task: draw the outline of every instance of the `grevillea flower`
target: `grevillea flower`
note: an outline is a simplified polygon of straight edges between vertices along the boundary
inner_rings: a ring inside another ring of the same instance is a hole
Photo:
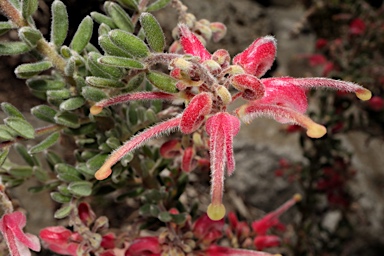
[[[138,148],[150,139],[178,130],[185,134],[199,133],[203,136],[204,130],[209,137],[210,164],[212,177],[211,196],[211,203],[208,207],[208,216],[214,220],[221,220],[225,215],[225,208],[222,201],[225,171],[230,176],[235,169],[235,163],[233,155],[233,138],[239,132],[240,120],[246,123],[251,122],[254,118],[263,116],[273,118],[278,122],[299,125],[307,129],[307,136],[314,138],[321,138],[326,132],[326,128],[310,119],[305,113],[307,109],[306,89],[321,87],[353,92],[362,100],[367,100],[371,98],[371,92],[359,85],[349,82],[324,78],[294,78],[290,77],[272,78],[262,78],[266,71],[271,68],[276,54],[276,41],[274,37],[268,36],[257,39],[246,49],[234,57],[232,62],[227,50],[220,49],[212,54],[208,52],[204,45],[194,33],[190,31],[186,25],[180,24],[179,29],[181,38],[180,43],[185,54],[165,53],[154,53],[141,61],[151,63],[166,63],[170,71],[170,76],[177,80],[174,90],[178,93],[172,93],[157,91],[128,93],[98,102],[90,110],[91,114],[99,114],[104,107],[123,102],[135,100],[158,100],[173,101],[179,99],[185,102],[185,109],[180,115],[148,128],[133,137],[112,153],[95,175],[97,179],[102,180],[107,178],[112,172],[112,166],[118,162],[124,155]],[[228,106],[240,96],[247,102],[232,113],[227,112]],[[193,153],[191,148],[183,156],[184,169],[189,170]],[[168,150],[165,146],[161,149],[162,154],[168,155]],[[174,146],[177,154],[178,150],[176,145],[169,145],[172,151]],[[237,92],[231,93],[230,86]]]
[[[77,233],[75,233],[61,226],[50,226],[52,227],[47,227],[41,230],[39,235],[43,242],[43,245],[50,250],[59,254],[77,256],[77,251],[79,247],[82,240],[81,236]]]
[[[12,256],[27,256],[31,255],[30,249],[34,251],[40,251],[41,248],[39,240],[37,236],[28,233],[24,233],[22,230],[26,224],[26,216],[21,212],[18,211],[14,212],[5,214],[0,220],[0,230],[5,240],[7,245]]]
[[[159,241],[157,237],[139,237],[132,242],[128,248],[125,253],[125,256],[160,256],[161,252],[161,247]]]

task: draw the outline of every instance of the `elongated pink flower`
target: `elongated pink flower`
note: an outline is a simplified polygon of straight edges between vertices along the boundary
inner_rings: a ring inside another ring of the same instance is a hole
[[[59,254],[66,255],[77,256],[77,251],[80,245],[82,238],[78,234],[71,231],[61,226],[50,226],[52,227],[47,227],[41,230],[39,235],[43,242],[43,245],[50,250]]]
[[[41,248],[39,240],[37,236],[28,233],[24,233],[22,230],[26,224],[26,216],[21,212],[18,211],[14,212],[5,214],[0,220],[0,231],[4,238],[9,249],[10,254],[13,256],[27,256],[31,255],[30,249],[34,251],[40,251]]]
[[[231,66],[229,53],[221,48],[211,55],[195,34],[190,31],[186,25],[180,24],[180,43],[185,53],[199,58],[174,54],[156,54],[154,58],[148,57],[149,62],[153,64],[154,59],[159,59],[159,63],[164,63],[167,58],[171,77],[178,80],[174,88],[181,92],[172,94],[165,92],[141,92],[126,94],[96,103],[91,109],[91,114],[97,114],[105,107],[118,103],[134,100],[150,100],[157,99],[171,101],[178,99],[184,100],[186,106],[181,115],[149,128],[134,136],[122,146],[112,153],[100,169],[96,172],[95,177],[100,180],[107,178],[112,172],[111,167],[116,163],[126,154],[141,146],[148,140],[175,130],[180,130],[183,134],[200,133],[205,130],[209,137],[209,145],[211,176],[211,202],[207,211],[209,217],[214,220],[219,220],[225,216],[225,208],[222,203],[225,169],[228,176],[235,171],[235,162],[233,154],[233,138],[239,132],[240,124],[239,119],[247,123],[258,117],[270,117],[281,123],[296,124],[307,129],[307,135],[313,138],[321,138],[326,132],[326,128],[310,119],[305,113],[308,107],[306,90],[314,88],[330,88],[344,91],[353,92],[362,100],[369,100],[372,92],[354,83],[326,78],[294,78],[290,77],[272,78],[261,78],[271,67],[276,55],[276,38],[268,36],[257,39],[246,49],[234,57]],[[248,102],[235,110],[236,116],[227,112],[228,106],[240,96]],[[189,170],[192,162],[193,150],[187,149],[183,156],[183,169]],[[168,150],[172,150],[176,144],[162,147],[161,151],[164,156],[168,156]],[[230,86],[238,92],[231,94]],[[174,153],[178,153],[177,147]]]
[[[212,245],[205,251],[205,255],[210,256],[282,256],[279,254],[273,254],[275,255],[266,252],[249,250],[243,249],[237,249],[226,247],[214,245]]]
[[[129,247],[125,252],[125,256],[160,256],[161,250],[160,244],[157,237],[139,237],[132,242]]]

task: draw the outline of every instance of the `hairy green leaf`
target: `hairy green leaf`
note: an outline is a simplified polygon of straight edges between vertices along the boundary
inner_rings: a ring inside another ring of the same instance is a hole
[[[38,0],[21,0],[21,10],[22,16],[26,19],[27,19],[37,10],[38,6]]]
[[[68,15],[66,7],[63,2],[59,1],[60,0],[55,0],[52,4],[51,10],[52,14],[51,32],[50,37],[51,42],[58,47],[62,45],[64,42],[67,36],[69,26]]]
[[[7,126],[11,128],[19,135],[24,138],[29,139],[33,139],[35,136],[35,132],[33,126],[28,122],[24,119],[18,117],[10,116],[12,117],[7,117],[4,121]]]
[[[159,23],[153,15],[145,12],[141,14],[140,18],[140,22],[142,26],[146,38],[148,43],[152,50],[156,52],[163,52],[165,45],[165,37],[162,29]]]
[[[107,11],[118,28],[129,32],[133,32],[134,27],[132,22],[129,16],[124,10],[122,7],[115,3],[111,2],[111,3],[107,5]]]
[[[73,181],[75,182],[71,182],[68,186],[68,189],[73,195],[83,197],[88,196],[92,194],[92,188],[93,184],[91,182],[85,181]]]
[[[79,26],[70,44],[70,47],[75,51],[79,53],[82,52],[89,42],[91,38],[93,30],[93,21],[91,17],[90,16],[86,16],[82,21]]]
[[[131,55],[138,58],[147,57],[150,53],[150,52],[147,46],[144,41],[143,41],[136,36],[131,33],[122,30],[116,29],[111,31],[110,31],[108,35],[113,43],[127,52]]]
[[[157,1],[148,6],[146,9],[147,12],[153,12],[161,9],[165,7],[169,4],[171,0],[157,0]]]
[[[42,38],[42,35],[40,31],[31,27],[23,27],[19,29],[19,36],[25,43],[31,47],[31,48],[36,46],[37,42]]]
[[[178,91],[176,87],[177,80],[172,77],[161,72],[155,71],[150,71],[146,73],[146,76],[149,82],[156,87],[161,90],[172,93],[176,93]]]
[[[68,99],[64,101],[60,104],[60,109],[63,110],[68,110],[68,111],[77,109],[84,105],[85,103],[85,99],[83,97],[79,96],[78,96],[76,97],[75,97]]]
[[[41,120],[52,123],[55,123],[54,116],[56,115],[57,111],[46,105],[40,105],[33,107],[31,110],[32,115],[33,115]]]
[[[98,62],[106,65],[123,68],[132,69],[144,69],[144,65],[140,62],[136,60],[129,58],[113,56],[103,56],[98,59]]]
[[[45,139],[38,144],[29,149],[29,153],[33,154],[41,152],[54,145],[55,144],[56,144],[60,137],[60,133],[58,132],[54,132]]]
[[[29,46],[24,42],[1,42],[0,45],[0,56],[9,55],[18,55],[24,53],[25,53],[31,50],[31,47]]]
[[[72,128],[78,128],[80,125],[79,120],[77,115],[68,111],[64,111],[62,112],[58,112],[55,116],[54,118],[56,123],[62,125]]]
[[[114,44],[111,40],[108,35],[102,35],[98,37],[98,42],[100,46],[106,54],[114,56],[128,57],[129,58],[133,56],[121,48]]]
[[[101,89],[95,88],[91,86],[86,86],[82,88],[82,95],[86,100],[90,101],[97,102],[106,98],[108,98],[107,94],[103,91]]]
[[[29,78],[43,71],[50,69],[54,65],[49,61],[41,61],[39,62],[24,64],[19,65],[15,70],[15,73],[18,78],[23,78],[21,79]]]
[[[2,102],[4,103],[1,103],[1,108],[5,114],[7,114],[9,116],[19,117],[20,118],[25,119],[22,113],[15,107],[11,104],[6,102]]]

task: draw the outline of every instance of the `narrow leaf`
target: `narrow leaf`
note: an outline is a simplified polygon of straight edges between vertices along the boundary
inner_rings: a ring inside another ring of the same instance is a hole
[[[66,217],[70,214],[72,210],[72,206],[70,205],[65,205],[63,206],[57,210],[54,214],[54,218],[58,219],[62,219]]]
[[[0,130],[0,140],[3,141],[9,141],[14,139],[14,135],[13,137],[7,130],[1,129]]]
[[[16,143],[14,146],[15,149],[18,153],[28,165],[33,166],[35,166],[35,161],[34,159],[29,153],[25,146],[19,143]]]
[[[55,123],[54,116],[56,115],[57,111],[46,105],[40,105],[32,108],[31,111],[32,115],[33,115],[41,120],[52,123]]]
[[[23,27],[19,29],[19,36],[27,45],[31,47],[31,48],[36,46],[37,42],[42,38],[42,35],[40,31],[31,27]]]
[[[89,56],[87,62],[89,70],[91,71],[92,75],[105,78],[109,78],[114,79],[112,78],[118,79],[122,77],[123,75],[123,70],[119,68],[110,66],[108,66],[101,64],[96,60],[102,56],[103,55],[94,52],[90,52],[88,56]]]
[[[87,181],[74,181],[76,182],[71,182],[68,186],[68,190],[74,195],[83,197],[88,196],[92,194],[92,183]]]
[[[48,99],[55,100],[60,100],[67,99],[71,97],[71,93],[69,89],[63,89],[59,90],[48,90],[47,93]]]
[[[159,0],[155,2],[148,6],[146,9],[147,12],[153,12],[161,9],[165,7],[169,4],[171,0]]]
[[[129,16],[124,10],[124,9],[117,4],[115,3],[111,3],[107,5],[108,10],[107,11],[118,28],[129,32],[133,32],[134,27],[132,22]]]
[[[1,42],[0,45],[0,56],[9,55],[18,55],[24,53],[25,53],[31,50],[30,46],[29,46],[24,42]]]
[[[38,144],[29,149],[29,153],[32,154],[38,153],[43,151],[52,146],[59,140],[60,134],[59,132],[55,132],[50,135],[45,139]]]
[[[21,10],[22,16],[26,19],[27,19],[37,10],[38,6],[38,0],[21,0]]]
[[[149,82],[156,87],[161,90],[172,93],[176,93],[178,91],[176,87],[177,80],[168,75],[165,74],[157,71],[151,71],[147,73],[146,76]]]
[[[9,152],[9,148],[6,148],[0,151],[0,167],[2,166],[7,158]]]
[[[98,42],[100,46],[106,54],[114,56],[128,57],[129,58],[133,56],[113,43],[112,42],[109,37],[108,35],[102,35],[98,37]]]
[[[138,5],[137,1],[133,0],[118,0],[116,1],[124,7],[132,10],[133,10],[137,11],[138,9]]]
[[[59,192],[51,192],[50,195],[53,200],[59,203],[69,203],[72,197],[64,195]]]
[[[93,21],[91,17],[90,16],[86,16],[82,21],[79,26],[70,44],[70,47],[75,51],[79,53],[86,47],[89,42],[92,35],[93,29]]]
[[[120,88],[125,86],[125,84],[121,82],[116,80],[98,77],[92,76],[90,76],[86,78],[86,81],[89,85],[102,88]]]
[[[82,88],[82,95],[86,100],[96,102],[100,101],[104,99],[108,98],[107,94],[103,91],[101,89],[95,88],[91,86],[86,86]]]
[[[60,109],[63,110],[68,110],[68,111],[77,109],[84,105],[85,103],[85,99],[83,97],[79,96],[78,97],[74,97],[64,101],[60,104]]]
[[[80,125],[78,117],[76,114],[66,111],[62,112],[58,112],[55,116],[54,118],[56,123],[62,125],[72,128],[78,128]]]
[[[29,78],[41,72],[49,69],[53,66],[51,62],[49,61],[41,61],[39,62],[24,64],[19,65],[15,70],[15,73],[18,78]]]
[[[69,24],[68,17],[68,15],[66,7],[63,2],[59,1],[60,0],[55,0],[52,4],[51,10],[52,14],[51,32],[50,37],[51,42],[58,47],[62,45],[64,42],[67,36]]]
[[[144,65],[140,62],[136,60],[129,58],[113,56],[103,56],[98,59],[98,62],[103,64],[117,67],[131,69],[144,69]]]
[[[163,52],[165,45],[165,37],[162,29],[159,23],[153,15],[149,13],[142,13],[140,17],[140,22],[142,26],[145,36],[150,47],[156,52]]]
[[[24,179],[31,177],[33,173],[32,167],[28,166],[16,166],[18,167],[13,167],[9,169],[8,173],[14,177]]]
[[[68,182],[77,181],[81,181],[82,179],[82,177],[80,173],[75,168],[70,165],[62,163],[60,163],[55,165],[55,170],[58,174],[58,178],[63,181]]]
[[[9,22],[0,22],[0,36],[6,33],[11,29],[15,27]]]
[[[55,80],[54,78],[46,76],[41,76],[39,77],[31,78],[26,81],[27,85],[30,89],[38,91],[57,90],[62,89],[65,87],[65,83],[64,82],[59,80]]]
[[[113,29],[117,28],[115,23],[114,23],[113,19],[103,14],[94,11],[90,13],[91,16],[97,23],[102,24],[108,25],[109,27]]]
[[[11,128],[16,132],[22,137],[28,139],[33,139],[35,136],[35,132],[33,126],[24,119],[17,117],[9,117],[4,120],[4,121],[7,126]]]
[[[22,113],[15,107],[11,104],[6,102],[2,102],[4,103],[1,103],[1,108],[5,114],[7,114],[9,116],[18,117],[24,119],[25,119]]]
[[[150,52],[146,44],[141,39],[134,35],[128,32],[121,30],[116,29],[109,32],[109,36],[112,42],[118,46],[119,47],[126,51],[131,55],[138,58],[147,57],[150,53]]]

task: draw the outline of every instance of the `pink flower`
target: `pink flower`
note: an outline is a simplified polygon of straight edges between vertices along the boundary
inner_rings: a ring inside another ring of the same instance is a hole
[[[59,254],[66,255],[76,256],[78,248],[82,239],[78,234],[71,231],[61,226],[53,226],[44,228],[40,232],[40,237],[43,241],[44,246],[50,250]]]
[[[10,252],[12,256],[26,256],[31,255],[30,249],[34,251],[40,251],[41,248],[39,240],[37,236],[28,233],[24,233],[22,230],[26,224],[26,216],[21,212],[17,211],[10,213],[4,214],[0,221],[0,230],[5,240]]]
[[[178,93],[156,92],[137,92],[120,95],[96,103],[90,110],[92,114],[98,114],[105,107],[122,102],[137,100],[156,100],[173,101],[177,99],[185,101],[185,109],[177,116],[153,126],[134,136],[111,154],[100,169],[96,172],[95,177],[100,180],[106,179],[112,173],[112,166],[118,162],[124,155],[140,147],[148,140],[178,130],[184,134],[201,133],[205,131],[209,137],[209,152],[212,182],[211,191],[211,203],[208,207],[207,214],[213,220],[221,220],[225,215],[225,208],[222,202],[225,172],[229,176],[235,171],[235,163],[233,155],[233,139],[239,131],[240,125],[240,120],[247,123],[260,116],[270,117],[281,123],[297,124],[307,129],[307,135],[313,138],[321,138],[326,132],[326,128],[310,119],[305,113],[308,105],[307,101],[306,90],[313,88],[330,88],[353,92],[362,100],[367,100],[372,96],[370,91],[354,83],[324,78],[294,78],[290,77],[272,78],[261,78],[272,65],[276,54],[276,41],[274,37],[268,36],[257,39],[246,49],[234,57],[231,65],[229,53],[221,48],[213,54],[209,53],[197,36],[182,23],[179,27],[181,37],[180,42],[184,52],[195,57],[171,53],[155,53],[143,60],[150,68],[152,64],[160,63],[167,64],[172,78],[177,80],[174,89]],[[192,148],[183,153],[183,169],[190,170],[194,153]],[[240,96],[247,102],[235,110],[234,114],[227,111],[230,104]],[[167,155],[169,150],[177,149],[177,144],[162,147],[162,154]],[[230,88],[231,87],[237,91],[232,94]]]
[[[275,255],[266,252],[256,251],[241,249],[237,249],[226,247],[214,245],[212,245],[206,250],[204,255],[211,256],[277,256],[281,254],[273,254]]]
[[[125,256],[160,256],[161,250],[161,248],[157,237],[139,237],[132,242],[128,248],[125,253]]]
[[[194,222],[193,228],[193,232],[196,238],[197,238],[206,244],[210,244],[218,239],[223,236],[224,220],[225,219],[223,219],[216,221],[209,218],[207,214],[204,214]]]
[[[366,27],[365,23],[362,19],[358,18],[356,18],[352,20],[349,26],[349,32],[353,35],[362,35],[365,31]]]
[[[281,240],[278,236],[272,235],[264,235],[262,236],[256,236],[254,240],[254,244],[255,246],[258,250],[262,250],[266,248],[279,246],[281,242]]]

